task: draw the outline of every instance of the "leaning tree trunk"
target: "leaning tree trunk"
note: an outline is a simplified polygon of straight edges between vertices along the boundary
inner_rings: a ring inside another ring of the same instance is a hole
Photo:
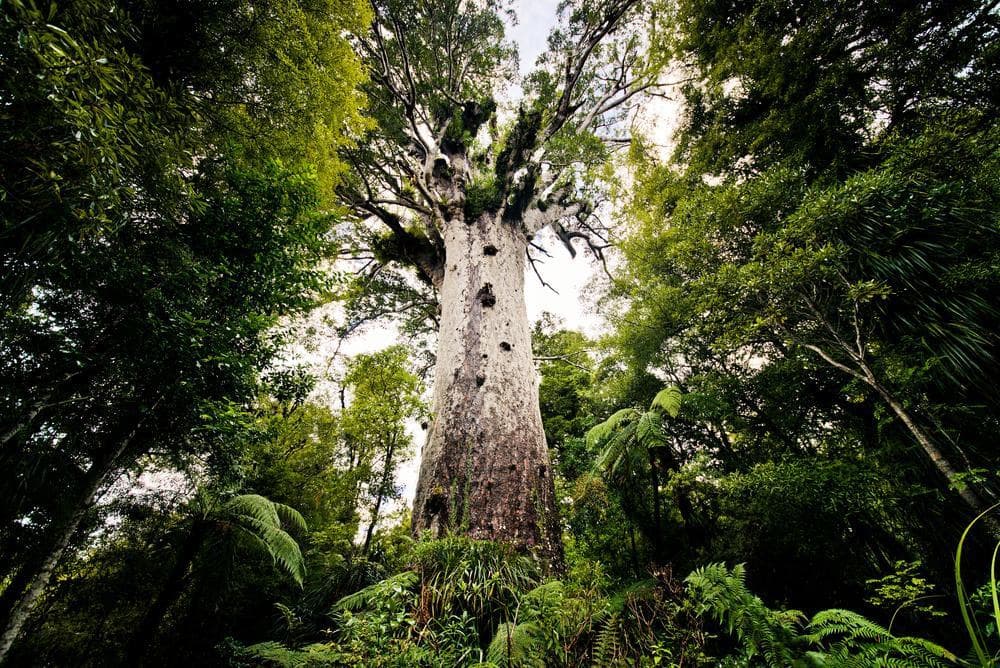
[[[453,531],[476,538],[509,541],[528,549],[553,569],[561,566],[561,546],[552,472],[542,425],[524,294],[524,277],[527,239],[519,223],[505,222],[489,211],[467,222],[456,215],[444,230],[445,266],[439,295],[441,311],[431,426],[422,454],[421,470],[414,503],[413,527],[416,534],[428,529],[434,537]]]
[[[71,539],[96,501],[98,492],[114,468],[130,441],[125,439],[103,459],[92,464],[85,475],[81,488],[70,512],[52,531],[48,538],[49,542],[40,560],[25,579],[26,586],[12,606],[6,625],[0,637],[0,664],[2,664],[34,607],[45,591],[55,569],[69,545]]]

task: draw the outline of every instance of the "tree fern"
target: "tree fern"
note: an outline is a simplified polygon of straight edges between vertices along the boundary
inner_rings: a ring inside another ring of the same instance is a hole
[[[669,386],[658,393],[654,398],[651,404],[651,410],[659,409],[665,412],[671,417],[676,418],[680,411],[683,394],[679,388],[675,386]]]
[[[633,408],[625,408],[614,413],[604,421],[596,425],[587,432],[586,437],[586,444],[590,447],[596,447],[605,443],[614,432],[623,426],[633,421],[639,417],[640,412]]]
[[[333,612],[345,610],[355,612],[364,610],[388,607],[395,603],[413,598],[416,593],[416,588],[420,581],[420,574],[415,571],[410,570],[402,572],[371,585],[344,597],[337,601],[332,608]]]
[[[238,495],[225,503],[217,513],[216,520],[230,524],[244,537],[268,554],[278,566],[292,577],[301,586],[305,576],[305,561],[297,542],[282,526],[290,525],[300,530],[306,530],[305,519],[296,511],[288,506],[273,502],[265,497],[254,494]]]

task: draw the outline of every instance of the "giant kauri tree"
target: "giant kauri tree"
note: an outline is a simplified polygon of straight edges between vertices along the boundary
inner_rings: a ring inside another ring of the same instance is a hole
[[[601,3],[563,2],[559,25],[549,37],[549,48],[522,84],[526,97],[506,121],[496,105],[516,74],[516,52],[504,38],[503,4],[491,1],[428,0],[377,0],[372,28],[360,45],[370,68],[369,105],[377,125],[349,156],[354,178],[343,190],[345,200],[367,229],[380,228],[369,243],[380,263],[409,265],[436,294],[440,305],[432,422],[423,452],[413,514],[413,531],[439,535],[448,531],[517,543],[545,559],[559,559],[560,545],[551,468],[540,416],[523,282],[536,234],[551,225],[571,251],[575,241],[599,254],[606,242],[606,233],[594,217],[596,172],[616,146],[627,145],[628,111],[643,93],[658,86],[658,68],[650,48],[654,9],[634,0],[617,0]]]

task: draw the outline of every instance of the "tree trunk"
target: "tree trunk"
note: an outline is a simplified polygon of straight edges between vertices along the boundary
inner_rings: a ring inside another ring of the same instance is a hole
[[[387,447],[386,455],[384,459],[383,470],[375,502],[373,506],[372,513],[363,546],[362,553],[368,555],[375,528],[377,524],[382,503],[384,499],[386,488],[389,484],[392,472],[392,459],[395,447],[395,437]]]
[[[187,581],[188,572],[205,538],[205,525],[197,520],[181,548],[174,564],[155,600],[144,616],[137,630],[132,637],[127,651],[125,665],[138,666],[142,664],[151,644],[155,639],[157,630],[166,614],[183,592]]]
[[[87,472],[72,511],[50,536],[50,544],[41,560],[26,579],[27,585],[12,607],[3,633],[0,637],[0,664],[3,662],[38,600],[44,592],[55,569],[84,517],[96,501],[97,493],[128,445],[129,439],[124,439],[114,451],[101,460],[93,463]]]
[[[962,499],[977,515],[988,510],[990,506],[979,497],[968,483],[960,483],[957,472],[937,446],[917,423],[901,403],[891,393],[875,380],[870,371],[865,368],[869,383],[876,391],[918,442],[936,469],[957,492]],[[993,517],[988,515],[982,519],[994,536],[1000,537],[1000,523]]]
[[[530,331],[524,298],[524,277],[527,240],[519,224],[500,220],[488,211],[467,224],[458,215],[444,228],[445,268],[439,291],[441,314],[433,400],[433,420],[423,452],[413,514],[414,533],[429,530],[434,537],[455,531],[475,538],[508,541],[528,549],[551,568],[561,569],[562,552],[552,473],[540,415],[536,372],[532,359]]]
[[[650,478],[650,483],[652,491],[652,503],[654,531],[653,540],[658,552],[662,546],[661,533],[662,529],[661,512],[661,507],[659,491],[659,478],[656,458],[652,448],[649,452]]]

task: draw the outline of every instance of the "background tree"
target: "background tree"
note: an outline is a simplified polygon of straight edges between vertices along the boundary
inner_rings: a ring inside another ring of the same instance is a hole
[[[368,355],[360,355],[350,360],[344,382],[352,394],[350,403],[343,415],[342,422],[346,437],[356,447],[358,466],[363,471],[359,480],[363,487],[358,490],[366,498],[358,504],[365,511],[367,524],[362,550],[363,554],[368,554],[385,502],[399,499],[401,491],[398,487],[396,473],[399,463],[411,456],[410,448],[412,440],[407,431],[408,423],[421,419],[425,410],[420,397],[422,390],[421,382],[406,368],[409,362],[407,350],[399,345]]]
[[[356,3],[276,3],[267,7],[231,2],[220,15],[216,5],[125,3],[109,14],[103,3],[79,2],[64,5],[11,2],[2,7],[2,199],[0,377],[2,381],[3,513],[0,537],[5,555],[1,657],[7,652],[64,554],[81,538],[98,497],[118,476],[152,452],[182,466],[192,452],[208,460],[226,450],[222,433],[235,433],[254,420],[246,410],[261,390],[260,373],[280,348],[279,318],[313,306],[328,284],[319,266],[329,254],[332,217],[318,213],[323,185],[315,169],[284,166],[275,161],[318,129],[332,143],[321,172],[328,181],[339,169],[334,153],[357,123],[359,67],[343,32],[367,20],[366,10]],[[308,26],[315,38],[290,43],[283,37],[289,25]],[[186,44],[183,62],[167,62],[172,47]],[[211,30],[226,24],[248,31]]]

